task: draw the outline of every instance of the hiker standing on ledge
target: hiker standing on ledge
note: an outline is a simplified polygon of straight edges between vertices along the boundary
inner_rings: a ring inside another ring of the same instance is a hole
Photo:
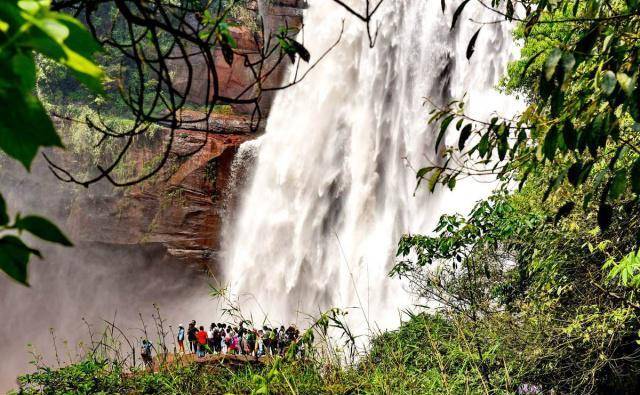
[[[181,352],[183,355],[185,352],[184,343],[185,335],[185,331],[184,327],[181,323],[179,326],[177,337],[178,347],[178,352]]]
[[[206,331],[205,331],[203,326],[199,326],[199,330],[196,334],[198,345],[198,349],[197,347],[198,352],[197,356],[200,357],[204,357],[208,341],[208,336]]]
[[[188,331],[187,332],[190,349],[191,353],[196,353],[197,349],[197,341],[196,336],[197,330],[195,320],[193,320],[189,325]]]
[[[144,364],[149,371],[153,371],[152,346],[153,347],[151,342],[146,339],[142,340],[141,355]]]

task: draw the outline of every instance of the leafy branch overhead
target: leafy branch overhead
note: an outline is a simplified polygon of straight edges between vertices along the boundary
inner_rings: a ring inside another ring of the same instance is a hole
[[[65,14],[50,11],[48,1],[22,0],[11,0],[0,3],[0,107],[7,109],[0,118],[0,150],[10,157],[19,161],[28,171],[40,147],[62,147],[62,143],[48,115],[36,94],[36,70],[35,55],[39,54],[67,67],[78,80],[96,93],[102,92],[103,71],[92,60],[92,54],[100,49],[91,35],[79,21]],[[27,285],[27,265],[32,255],[41,257],[40,252],[26,245],[19,236],[26,231],[48,242],[71,246],[71,243],[55,225],[46,219],[37,216],[15,217],[11,223],[5,201],[0,194],[0,269],[19,282]]]
[[[216,107],[234,105],[253,107],[250,126],[252,132],[259,129],[263,115],[260,105],[264,94],[287,88],[300,82],[340,41],[343,29],[306,70],[296,74],[291,81],[280,84],[275,77],[280,63],[287,59],[310,62],[311,54],[296,38],[299,29],[286,28],[270,33],[256,16],[253,21],[255,50],[239,49],[233,30],[237,22],[247,10],[247,0],[183,1],[97,0],[8,0],[0,2],[0,107],[8,109],[0,119],[0,150],[29,170],[38,151],[43,147],[62,147],[62,142],[36,92],[36,70],[41,67],[40,80],[47,79],[51,68],[76,78],[88,91],[75,84],[84,93],[82,105],[91,109],[91,116],[84,113],[82,119],[68,113],[60,114],[51,102],[48,108],[55,117],[66,121],[80,123],[97,136],[93,150],[116,147],[106,158],[96,158],[90,169],[75,175],[44,152],[43,157],[58,180],[88,187],[104,180],[115,186],[129,186],[148,180],[159,172],[170,159],[177,129],[184,129],[210,132],[212,114]],[[151,134],[162,127],[168,137],[161,157],[138,175],[120,171],[129,148],[137,141]],[[2,268],[21,282],[26,283],[26,262],[36,251],[13,239],[15,232],[22,230],[17,219],[0,229],[8,238],[2,246]],[[244,67],[252,79],[242,91],[231,97],[222,92],[215,58],[219,51],[228,65]],[[342,7],[365,24],[371,46],[376,41],[370,25],[383,0],[372,4],[367,0],[364,14],[339,0],[333,0],[337,6]],[[191,96],[196,95],[196,83],[206,86],[203,115],[185,120],[181,115]],[[40,232],[32,217],[23,217],[23,227],[45,240],[65,243],[52,230]],[[177,83],[173,72],[179,63],[187,70],[186,83]],[[195,75],[194,62],[201,58],[208,69],[201,75]],[[194,155],[207,144],[208,134],[203,143],[179,157]],[[114,125],[108,111],[115,109],[122,122]],[[63,102],[60,107],[67,109],[76,103]],[[104,67],[100,67],[93,59],[94,54]],[[7,216],[3,201],[2,215]],[[38,83],[38,93],[44,87]]]
[[[639,57],[640,3],[631,0],[616,2],[584,1],[578,0],[513,2],[509,0],[493,2],[492,10],[498,21],[518,23],[514,35],[524,40],[521,58],[509,65],[509,73],[502,86],[509,93],[516,93],[526,99],[528,107],[514,119],[505,119],[497,116],[488,121],[474,119],[466,114],[463,100],[455,100],[444,106],[434,106],[430,122],[439,125],[435,151],[443,153],[442,165],[428,167],[418,172],[418,181],[428,179],[432,191],[437,183],[454,187],[457,178],[494,173],[504,180],[517,180],[522,187],[531,174],[547,169],[550,174],[543,200],[567,188],[579,189],[587,182],[592,186],[579,202],[563,206],[563,216],[579,203],[585,208],[596,206],[598,213],[598,222],[603,231],[623,213],[619,207],[622,202],[636,199],[640,194],[640,93],[637,84],[640,62]],[[468,1],[463,1],[454,12],[451,28],[456,29],[463,23]],[[470,39],[466,55],[471,60],[481,34],[479,29]],[[442,147],[445,135],[455,131],[459,136],[458,143],[451,147]]]

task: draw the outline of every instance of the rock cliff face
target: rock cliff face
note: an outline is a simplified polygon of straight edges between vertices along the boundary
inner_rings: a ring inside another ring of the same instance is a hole
[[[207,134],[203,132],[178,131],[172,152],[183,155],[198,150],[195,154],[188,156],[182,160],[171,160],[162,171],[151,180],[126,189],[115,189],[105,192],[104,188],[78,194],[70,207],[67,224],[73,240],[125,246],[138,245],[163,245],[170,256],[203,269],[210,268],[215,270],[215,260],[220,241],[220,235],[225,213],[226,205],[231,203],[225,198],[229,190],[233,188],[229,183],[232,162],[238,145],[254,137],[249,131],[248,123],[241,117],[219,116],[218,120],[224,125],[229,122],[234,128],[232,133]],[[132,153],[133,167],[142,168],[163,152],[168,134],[164,131],[162,136],[144,147],[135,149]],[[238,124],[245,124],[246,133],[238,131]]]
[[[196,268],[216,273],[216,264],[221,242],[223,221],[228,217],[235,203],[233,198],[236,185],[231,182],[231,166],[239,145],[255,137],[260,131],[252,132],[250,127],[252,107],[234,106],[232,112],[212,115],[208,133],[200,131],[180,130],[176,132],[172,153],[185,154],[201,146],[196,154],[173,160],[152,180],[124,189],[97,187],[79,194],[68,204],[67,227],[74,242],[101,243],[117,248],[151,248],[165,250],[166,258],[178,260]],[[231,66],[225,62],[220,50],[216,48],[215,57],[220,84],[220,94],[229,97],[236,97],[254,80],[238,55]],[[270,26],[286,25],[290,28],[300,28],[302,21],[302,8],[307,4],[301,0],[272,0],[267,3],[267,19]],[[153,162],[163,151],[168,138],[168,131],[161,131],[156,137],[133,150],[129,159],[131,166],[141,169]],[[256,51],[262,39],[256,29],[249,26],[232,27],[232,32],[238,44],[237,53]],[[201,58],[195,58],[190,60],[194,66],[194,86],[189,97],[194,104],[203,103],[207,90],[206,66]],[[186,84],[187,68],[177,63],[174,67],[178,86]],[[287,67],[284,62],[270,78],[270,83],[279,83]],[[268,109],[272,97],[265,97],[260,104],[262,110]],[[203,115],[193,111],[183,111],[183,118]],[[257,14],[259,6],[255,3],[247,9]]]

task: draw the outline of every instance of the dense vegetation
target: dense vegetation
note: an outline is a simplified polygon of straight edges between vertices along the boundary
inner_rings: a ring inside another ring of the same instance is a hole
[[[523,40],[522,58],[511,64],[500,88],[523,97],[529,106],[514,119],[474,120],[465,115],[462,101],[434,108],[432,123],[436,124],[437,152],[445,134],[455,129],[461,134],[455,147],[445,147],[441,163],[418,170],[418,182],[425,180],[432,191],[440,184],[453,189],[458,178],[481,174],[497,174],[502,185],[491,197],[478,203],[471,212],[442,217],[433,235],[407,235],[399,242],[398,263],[391,275],[407,278],[416,293],[431,302],[422,314],[410,314],[398,330],[375,335],[370,350],[349,366],[318,355],[303,361],[287,358],[262,366],[231,370],[221,366],[171,365],[156,374],[125,374],[123,366],[90,353],[84,361],[58,370],[40,367],[37,373],[20,378],[25,393],[116,393],[426,393],[513,393],[524,385],[558,393],[638,393],[640,389],[640,204],[640,153],[638,134],[640,130],[640,91],[637,87],[640,59],[640,2],[632,0],[507,1],[493,2],[498,18],[518,23],[514,35]],[[466,0],[453,13],[452,28],[462,23]],[[466,56],[471,57],[480,30],[471,40]]]

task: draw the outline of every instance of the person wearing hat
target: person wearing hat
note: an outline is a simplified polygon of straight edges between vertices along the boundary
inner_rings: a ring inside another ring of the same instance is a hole
[[[178,351],[183,353],[182,354],[186,353],[185,352],[184,345],[185,333],[185,329],[182,323],[181,325],[180,323],[177,336],[178,347]]]

